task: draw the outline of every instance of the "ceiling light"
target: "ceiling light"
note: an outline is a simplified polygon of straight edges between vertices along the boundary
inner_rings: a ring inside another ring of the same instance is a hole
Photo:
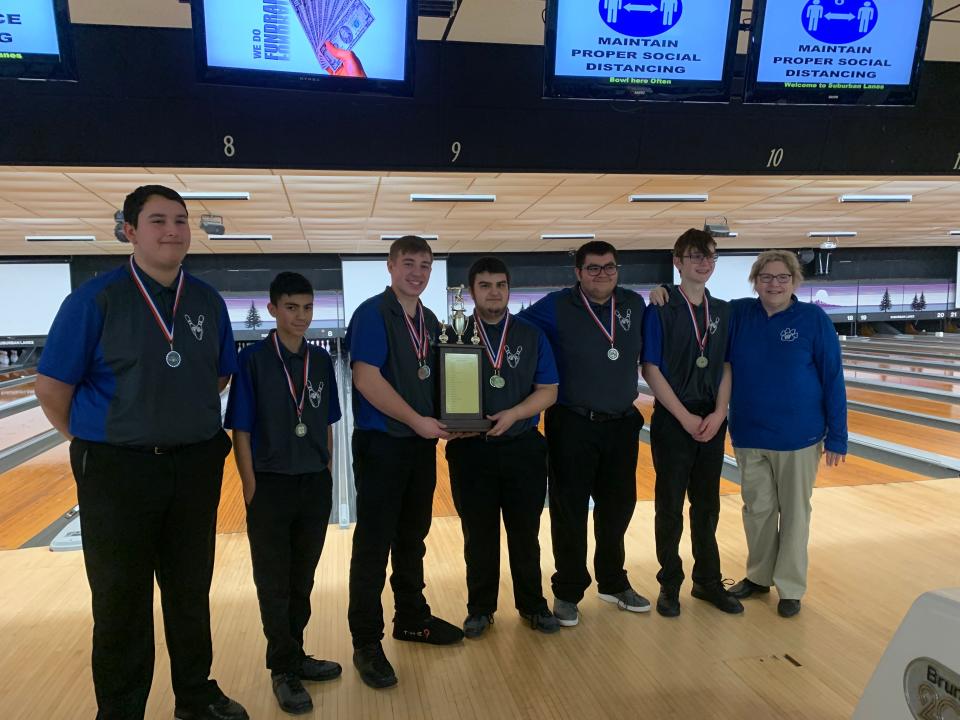
[[[495,194],[410,194],[410,202],[495,202],[497,197]]]
[[[855,231],[812,231],[807,233],[807,237],[812,238],[850,238],[857,237],[858,233]]]
[[[629,202],[649,202],[668,203],[691,202],[707,202],[710,196],[706,194],[635,194],[629,196]]]
[[[208,235],[208,239],[216,241],[254,241],[258,242],[265,241],[273,241],[273,235],[261,235],[239,234],[223,234],[221,235]]]
[[[218,191],[204,192],[200,192],[182,192],[178,194],[185,200],[196,200],[200,201],[207,200],[250,200],[250,192],[230,192]]]
[[[829,250],[836,249],[838,246],[838,242],[834,239],[828,239],[823,241],[820,245],[820,249]]]
[[[597,236],[592,233],[573,233],[571,234],[541,234],[541,240],[594,240]]]
[[[437,241],[440,237],[435,234],[427,234],[407,233],[403,235],[397,234],[380,234],[380,241],[392,242],[406,236],[413,236],[421,238],[427,241]]]
[[[905,203],[912,202],[913,196],[908,194],[900,195],[868,195],[850,194],[839,196],[839,202],[844,203]]]
[[[61,235],[57,236],[25,236],[25,240],[28,242],[85,242],[96,241],[96,237],[91,235]]]

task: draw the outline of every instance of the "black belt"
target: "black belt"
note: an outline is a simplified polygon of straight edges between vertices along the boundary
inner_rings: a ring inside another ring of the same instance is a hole
[[[626,418],[635,415],[638,411],[634,408],[618,413],[607,413],[599,412],[576,406],[563,405],[559,406],[593,422],[604,422],[618,420]]]

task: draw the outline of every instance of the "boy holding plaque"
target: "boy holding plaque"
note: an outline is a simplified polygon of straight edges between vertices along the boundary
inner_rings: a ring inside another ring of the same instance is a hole
[[[508,268],[499,258],[485,257],[476,261],[468,272],[468,284],[476,307],[473,321],[482,340],[484,355],[482,374],[483,406],[494,425],[485,435],[451,439],[446,445],[453,499],[462,524],[468,588],[468,615],[462,627],[467,638],[478,638],[493,621],[498,595],[500,559],[500,517],[502,512],[507,537],[516,608],[533,629],[550,634],[560,629],[541,591],[539,528],[546,492],[546,442],[537,429],[540,413],[555,402],[559,379],[550,345],[540,330],[509,313],[510,277]]]
[[[433,495],[436,482],[436,439],[450,437],[444,426],[433,417],[436,376],[434,354],[439,327],[436,316],[418,299],[429,282],[433,260],[432,251],[423,237],[405,236],[393,242],[387,263],[392,285],[359,305],[350,322],[346,342],[352,356],[354,427],[352,442],[357,514],[350,568],[348,619],[354,647],[353,661],[365,683],[374,688],[395,686],[398,679],[382,648],[384,622],[381,598],[389,556],[392,566],[391,584],[395,599],[394,639],[441,645],[459,642],[464,635],[457,627],[432,615],[424,595],[423,557],[426,551],[424,541],[431,525]]]
[[[330,517],[332,501],[332,478],[330,469],[332,446],[332,424],[342,418],[332,360],[323,348],[309,345],[304,337],[313,317],[314,290],[305,276],[283,271],[271,283],[268,310],[276,320],[276,328],[264,339],[242,350],[239,359],[240,369],[232,384],[225,425],[234,430],[234,450],[247,510],[247,530],[264,634],[267,640],[266,665],[271,672],[273,691],[282,710],[296,715],[312,711],[312,700],[301,681],[328,681],[341,675],[340,664],[307,656],[303,648],[303,634],[311,614],[310,596]]]
[[[716,534],[720,508],[719,483],[723,463],[727,408],[731,391],[731,370],[724,361],[728,329],[728,303],[711,296],[705,285],[714,272],[718,255],[713,237],[703,230],[689,229],[675,243],[672,260],[681,278],[681,284],[670,289],[666,306],[649,308],[643,329],[643,375],[657,399],[651,423],[651,451],[656,474],[655,495],[655,532],[657,553],[661,568],[657,576],[661,589],[656,606],[659,614],[672,618],[680,614],[679,589],[684,577],[679,551],[685,496],[689,497],[692,548],[694,558],[692,595],[728,613],[742,613],[743,604],[723,588]]]

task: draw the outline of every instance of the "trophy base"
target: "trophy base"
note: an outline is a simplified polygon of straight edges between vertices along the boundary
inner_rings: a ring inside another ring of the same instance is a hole
[[[448,432],[477,432],[482,433],[487,431],[492,427],[493,423],[489,420],[481,418],[477,418],[465,419],[461,418],[455,419],[445,419],[441,418],[440,422],[445,425]]]

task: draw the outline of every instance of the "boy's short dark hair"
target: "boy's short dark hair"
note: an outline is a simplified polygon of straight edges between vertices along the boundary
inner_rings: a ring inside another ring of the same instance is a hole
[[[290,296],[295,295],[307,294],[312,296],[314,293],[311,283],[302,274],[286,271],[278,274],[272,281],[269,289],[270,297],[270,302],[275,306],[279,303],[282,296],[286,295]]]
[[[137,227],[139,216],[150,197],[159,196],[178,203],[187,211],[185,201],[177,191],[162,185],[143,185],[126,196],[123,206],[123,219],[135,228]]]
[[[577,269],[582,269],[585,259],[588,254],[597,255],[613,254],[614,258],[614,262],[617,262],[618,254],[616,248],[612,245],[604,241],[593,240],[582,245],[577,249],[575,257],[575,265]]]
[[[673,249],[673,256],[676,258],[681,258],[693,251],[697,251],[705,256],[715,254],[716,250],[716,240],[711,234],[703,230],[692,228],[684,232],[677,240]]]
[[[424,253],[429,255],[432,260],[433,254],[432,250],[424,238],[414,235],[407,235],[394,240],[390,247],[389,256],[390,260],[396,260],[401,254],[419,254]]]
[[[490,256],[484,256],[475,261],[468,270],[468,286],[472,293],[476,276],[481,273],[500,274],[506,275],[508,286],[510,283],[510,273],[508,267],[503,261],[496,257]]]

